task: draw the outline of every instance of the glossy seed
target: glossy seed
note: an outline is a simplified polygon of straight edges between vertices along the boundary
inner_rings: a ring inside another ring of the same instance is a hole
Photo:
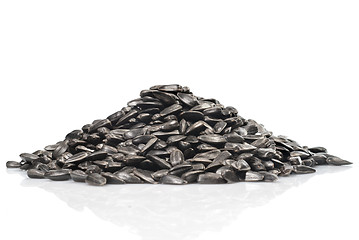
[[[215,173],[207,172],[209,173],[200,174],[198,177],[198,183],[205,184],[221,184],[226,182],[222,177],[221,175]]]
[[[251,171],[247,171],[245,177],[245,181],[247,182],[251,182],[262,181],[264,178],[265,177],[261,174],[257,172]]]
[[[293,172],[299,174],[303,174],[314,173],[317,171],[313,168],[308,166],[302,165],[297,165],[293,166]]]
[[[344,160],[338,157],[332,156],[330,158],[329,156],[326,160],[327,163],[331,165],[338,165],[336,166],[343,165],[349,165],[353,163],[346,160]]]
[[[232,169],[225,169],[225,170],[221,172],[221,174],[222,178],[228,182],[229,183],[239,182],[239,178],[236,174]]]
[[[157,156],[152,155],[148,155],[149,160],[150,160],[161,168],[168,169],[172,168],[171,167],[171,165],[165,160]]]
[[[181,178],[175,175],[166,175],[162,177],[161,178],[159,182],[162,184],[180,185],[186,184],[187,182]]]
[[[72,156],[65,161],[66,164],[72,163],[76,163],[76,164],[86,161],[86,159],[89,155],[89,153],[85,152],[80,152]]]
[[[141,179],[145,182],[149,183],[154,184],[156,183],[154,179],[153,179],[151,174],[154,173],[147,170],[138,169],[134,169],[133,174]]]
[[[102,172],[101,175],[106,178],[106,184],[125,184],[126,182],[113,173],[109,172]]]
[[[180,176],[184,173],[190,170],[192,170],[192,165],[188,163],[183,163],[178,165],[177,165],[171,168],[168,173],[174,175]]]
[[[140,152],[143,153],[149,150],[150,149],[152,149],[155,145],[158,140],[158,138],[154,137],[153,138],[149,140],[141,150]]]
[[[182,151],[179,150],[179,149],[175,149],[177,150],[172,151],[170,155],[170,161],[172,166],[175,166],[179,164],[183,163],[184,159],[184,155],[183,155]]]
[[[166,116],[170,114],[173,114],[181,110],[182,108],[182,106],[178,104],[174,104],[164,109],[160,112],[160,116],[162,117]]]
[[[182,102],[188,106],[192,107],[198,104],[199,103],[196,97],[190,94],[182,93],[178,93],[177,95],[178,97],[181,101]]]
[[[197,181],[198,175],[204,173],[204,171],[202,170],[192,170],[194,171],[189,171],[187,172],[182,174],[181,178],[185,180],[188,183],[193,183]]]
[[[131,183],[134,184],[138,183],[142,183],[142,181],[139,177],[135,176],[132,172],[120,171],[121,172],[116,172],[115,175],[127,183]]]
[[[240,159],[236,161],[231,164],[232,167],[238,171],[249,171],[251,168],[249,164],[244,160],[242,159]]]
[[[19,162],[13,161],[7,161],[6,163],[6,167],[9,168],[20,168],[20,166],[21,166]]]
[[[227,123],[223,121],[220,121],[216,123],[213,128],[214,128],[214,132],[218,134],[222,132],[225,128],[227,125]]]
[[[155,172],[154,171],[151,175],[154,180],[159,181],[163,176],[168,175],[169,170],[167,169],[162,169],[160,170],[159,170]]]
[[[66,152],[68,148],[67,141],[62,141],[53,152],[52,155],[54,159],[55,159],[59,158],[62,154]]]
[[[74,170],[76,171],[72,171],[70,174],[71,177],[73,181],[78,182],[85,182],[86,178],[89,175],[84,172],[85,171],[79,170]]]
[[[70,179],[71,178],[70,173],[70,171],[66,170],[51,170],[48,172],[46,172],[44,176],[49,179],[55,181],[65,181]]]
[[[311,151],[313,153],[322,153],[320,152],[326,153],[327,151],[327,149],[323,147],[312,147],[307,150]]]
[[[165,92],[159,91],[153,91],[152,93],[154,97],[158,99],[166,105],[168,105],[175,104],[177,101],[177,97],[173,94]]]
[[[45,173],[43,171],[36,169],[29,169],[27,172],[27,176],[30,178],[40,179],[44,178]]]
[[[33,162],[39,160],[39,156],[35,155],[36,154],[26,153],[22,153],[21,155],[20,153],[20,158],[25,161],[28,162]]]
[[[198,139],[201,141],[212,144],[219,144],[226,143],[226,141],[224,137],[220,135],[216,134],[212,134],[208,135],[202,135],[198,136]]]
[[[204,114],[202,112],[198,111],[186,111],[182,112],[179,116],[179,117],[191,122],[195,122],[200,120],[204,120]]]
[[[276,174],[264,171],[259,173],[262,174],[264,176],[263,181],[267,182],[271,182],[276,181],[279,179],[277,175]]]
[[[101,175],[102,174],[96,173],[92,173],[90,174],[86,177],[85,182],[89,184],[90,185],[97,186],[101,186],[105,185],[107,181],[106,178]]]

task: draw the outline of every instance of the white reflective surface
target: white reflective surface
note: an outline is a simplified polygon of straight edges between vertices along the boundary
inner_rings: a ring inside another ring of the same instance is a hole
[[[315,235],[320,228],[324,235],[343,234],[350,238],[350,226],[354,227],[354,221],[349,218],[352,214],[358,214],[357,200],[358,202],[357,189],[348,192],[345,188],[358,172],[356,167],[341,167],[325,166],[317,168],[317,174],[297,175],[282,177],[277,183],[242,183],[223,185],[200,185],[196,184],[183,186],[157,185],[110,185],[103,187],[94,187],[70,181],[64,182],[53,182],[49,180],[28,179],[24,174],[11,169],[2,175],[2,183],[8,181],[1,187],[8,190],[5,199],[6,211],[20,227],[25,217],[25,229],[32,231],[42,226],[42,234],[52,234],[53,228],[62,230],[54,236],[55,239],[64,237],[67,231],[79,236],[88,237],[111,235],[139,239],[215,239],[238,232],[241,236],[264,235],[269,231],[280,239],[296,232],[294,238],[304,237],[308,234]],[[14,230],[14,222],[5,224],[5,232]],[[330,220],[332,226],[328,225],[326,219],[338,213],[343,215]],[[78,220],[74,223],[70,221],[77,211]],[[23,198],[11,199],[10,192]],[[102,233],[105,224],[110,232]],[[349,230],[344,234],[342,227]],[[31,194],[24,197],[26,192]],[[18,233],[25,236],[25,232]]]

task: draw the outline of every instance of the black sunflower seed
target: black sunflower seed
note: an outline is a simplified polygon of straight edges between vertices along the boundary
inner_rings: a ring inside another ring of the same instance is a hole
[[[6,167],[9,168],[20,168],[21,164],[19,162],[13,161],[7,161],[6,163]]]
[[[175,166],[179,164],[183,163],[184,159],[184,155],[183,154],[179,149],[175,149],[175,150],[171,152],[170,157],[170,161],[172,166]]]
[[[96,173],[92,173],[90,174],[86,177],[85,182],[89,184],[90,185],[97,186],[101,186],[105,185],[107,181],[106,178],[101,175],[102,174]]]
[[[209,172],[207,173],[206,173],[198,175],[198,177],[197,182],[203,184],[221,184],[226,182],[222,177],[221,175],[214,173]]]
[[[330,158],[329,156],[326,160],[327,163],[331,165],[348,165],[352,164],[352,163],[346,160],[344,160],[338,157],[332,156]]]
[[[181,178],[175,175],[166,175],[162,177],[161,178],[159,182],[163,184],[167,184],[178,185],[186,184],[187,182]]]
[[[30,178],[35,178],[40,179],[44,178],[45,173],[43,171],[36,169],[31,169],[27,170],[27,176]]]
[[[71,178],[70,173],[72,171],[64,170],[51,170],[47,172],[43,175],[47,178],[54,181],[65,181],[70,179]]]
[[[71,178],[76,182],[85,182],[86,178],[89,175],[84,172],[85,171],[79,170],[74,170],[76,171],[72,171],[70,174]]]
[[[199,104],[199,103],[196,97],[191,94],[183,93],[177,93],[177,95],[181,102],[182,102],[186,105],[190,107],[192,107],[198,104]]]
[[[179,117],[191,122],[195,122],[200,120],[204,120],[204,114],[202,112],[198,111],[183,111],[179,116]]]
[[[293,167],[293,172],[299,174],[315,173],[317,171],[313,168],[308,166],[302,165],[296,165],[294,166]]]
[[[113,173],[109,172],[102,172],[101,175],[106,178],[106,184],[125,184],[126,182]]]

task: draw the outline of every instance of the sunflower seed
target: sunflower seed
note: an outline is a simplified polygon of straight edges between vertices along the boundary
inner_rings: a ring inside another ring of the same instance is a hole
[[[163,176],[168,175],[169,170],[167,169],[163,169],[159,170],[151,174],[152,178],[157,181],[159,181]]]
[[[333,157],[328,157],[326,160],[327,163],[331,165],[338,165],[336,166],[343,165],[348,165],[352,164],[352,163],[346,160],[344,160],[338,157],[332,156]]]
[[[22,153],[21,155],[20,153],[20,158],[25,161],[31,163],[35,161],[39,160],[40,157],[34,154],[28,153]]]
[[[308,166],[302,165],[294,165],[293,168],[293,172],[299,174],[315,173],[317,171],[313,168]]]
[[[101,175],[106,178],[106,183],[109,184],[125,184],[126,182],[113,173],[107,172],[102,172]]]
[[[192,165],[187,163],[183,163],[178,165],[177,165],[171,168],[168,173],[172,175],[175,175],[180,176],[184,173],[192,169]]]
[[[90,185],[97,186],[101,186],[105,185],[107,181],[106,178],[101,175],[102,174],[96,173],[92,173],[90,174],[86,177],[85,182],[89,184]]]
[[[148,155],[149,160],[150,160],[161,168],[168,169],[172,168],[171,167],[171,165],[165,160],[157,156],[152,155]]]
[[[142,183],[142,180],[133,174],[132,172],[120,171],[121,172],[116,172],[115,175],[119,178],[127,183]]]
[[[44,178],[45,173],[43,171],[36,169],[29,169],[27,172],[27,176],[30,178],[35,178],[40,179]]]
[[[146,170],[139,169],[135,168],[133,172],[134,175],[141,179],[145,182],[149,183],[154,184],[156,183],[154,179],[153,179],[151,174],[153,173],[153,172]]]
[[[80,152],[76,154],[75,154],[69,158],[64,162],[67,164],[72,163],[76,163],[76,164],[86,161],[86,159],[89,155],[89,153],[85,152]]]
[[[189,171],[187,172],[182,174],[181,178],[185,180],[188,183],[193,183],[197,181],[198,175],[204,173],[204,171],[202,170],[192,170],[194,171]]]
[[[204,120],[204,116],[202,112],[198,111],[186,111],[182,112],[179,116],[179,117],[191,122],[195,122],[200,120]]]
[[[172,166],[175,166],[179,164],[183,163],[184,159],[184,155],[183,154],[180,150],[176,149],[177,150],[172,151],[170,155],[170,162]]]
[[[238,171],[249,171],[251,168],[249,164],[244,160],[242,159],[240,159],[231,164],[231,166],[237,170]]]
[[[278,179],[278,178],[276,174],[267,172],[265,171],[261,171],[260,174],[262,174],[264,178],[263,177],[263,181],[267,182],[271,182],[279,180]]]
[[[186,105],[190,107],[192,107],[198,104],[199,104],[199,103],[196,97],[190,94],[184,93],[177,93],[177,95],[181,102],[182,102]]]
[[[52,155],[54,159],[55,159],[59,158],[62,154],[66,152],[68,148],[67,141],[62,141],[53,152]]]
[[[85,182],[86,178],[89,175],[84,172],[85,171],[79,170],[74,170],[76,171],[72,171],[70,174],[71,178],[76,182]]]
[[[216,123],[213,128],[214,128],[214,132],[218,134],[222,132],[225,128],[227,125],[227,123],[223,121],[220,121]],[[228,141],[227,138],[226,140]]]
[[[162,177],[161,178],[159,182],[163,184],[167,184],[178,185],[186,184],[187,182],[181,178],[175,175],[166,175]]]
[[[13,161],[7,161],[6,163],[6,167],[9,168],[20,168],[20,166],[21,166],[19,162]]]
[[[262,181],[264,178],[265,177],[261,174],[257,172],[251,171],[247,171],[245,177],[245,181],[247,182],[251,182]]]
[[[214,144],[219,144],[226,143],[226,139],[222,136],[217,134],[211,134],[209,135],[201,135],[197,137],[199,140],[207,143]]]
[[[181,110],[182,108],[182,106],[178,104],[174,104],[164,109],[160,112],[160,116],[162,117],[166,116],[170,114],[173,114]]]
[[[239,178],[235,173],[233,170],[226,170],[221,174],[223,179],[227,181],[227,183],[232,183],[239,182]]]
[[[44,176],[49,179],[55,181],[63,181],[68,180],[72,177],[70,175],[70,171],[64,170],[50,170],[50,171],[45,173]]]
[[[327,151],[327,149],[323,147],[312,147],[308,149],[310,152],[315,153],[322,153],[320,152],[326,153]]]
[[[198,178],[197,182],[203,184],[220,184],[225,183],[225,181],[222,177],[221,175],[214,173],[209,172],[207,173],[206,173],[198,175]]]

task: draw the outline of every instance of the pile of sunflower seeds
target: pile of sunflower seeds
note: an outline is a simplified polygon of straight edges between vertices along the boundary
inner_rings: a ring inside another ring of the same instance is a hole
[[[242,118],[234,107],[225,107],[215,99],[206,99],[193,95],[188,87],[173,84],[152,86],[149,90],[140,91],[140,98],[130,101],[127,106],[104,119],[97,120],[83,126],[81,130],[75,130],[67,134],[64,140],[34,152],[20,154],[21,162],[9,161],[5,164],[9,168],[18,168],[26,170],[29,178],[45,178],[57,181],[72,180],[99,186],[107,184],[142,183],[185,184],[190,183],[215,184],[245,181],[275,181],[280,176],[287,176],[293,173],[298,174],[315,173],[314,166],[326,164],[335,165],[344,165],[352,163],[329,154],[324,147],[315,147],[309,148],[283,136],[275,136],[256,121]]]

